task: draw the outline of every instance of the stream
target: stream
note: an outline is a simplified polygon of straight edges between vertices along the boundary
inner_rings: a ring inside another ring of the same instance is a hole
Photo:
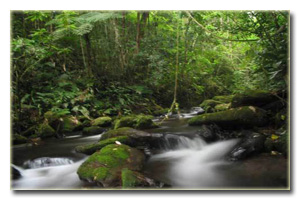
[[[201,137],[188,137],[195,133],[200,127],[188,126],[187,119],[195,115],[195,111],[188,113],[182,113],[182,117],[172,116],[163,122],[159,128],[147,130],[147,132],[164,134],[164,138],[160,150],[152,152],[144,168],[143,173],[147,176],[161,182],[165,183],[169,187],[176,189],[222,189],[239,188],[243,189],[252,188],[280,188],[287,187],[287,159],[281,156],[272,156],[268,154],[260,154],[242,161],[230,162],[225,159],[226,156],[240,140],[236,139],[215,142],[207,144]],[[45,140],[44,144],[38,146],[18,145],[12,147],[12,166],[19,170],[22,176],[20,179],[12,180],[12,189],[99,189],[94,186],[79,180],[76,172],[78,168],[88,156],[75,152],[74,148],[77,146],[96,142],[102,135],[83,137],[80,132],[75,132],[62,139],[51,139]],[[155,122],[160,119],[154,119]]]

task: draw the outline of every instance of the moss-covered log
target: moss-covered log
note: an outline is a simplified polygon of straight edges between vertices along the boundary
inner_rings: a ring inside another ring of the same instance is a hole
[[[250,106],[244,106],[246,107],[241,107],[228,110],[214,113],[209,113],[194,117],[189,120],[188,123],[193,126],[195,125],[210,124],[216,124],[227,128],[248,127],[262,126],[267,124],[266,116],[266,112],[263,110],[256,107]]]
[[[242,106],[256,106],[260,107],[272,102],[278,100],[278,99],[273,93],[265,91],[257,90],[250,90],[252,91],[248,91],[242,94],[236,94],[233,98],[231,103],[231,107],[234,108]]]

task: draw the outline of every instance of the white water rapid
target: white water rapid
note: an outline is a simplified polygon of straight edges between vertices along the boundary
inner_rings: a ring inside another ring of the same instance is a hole
[[[223,179],[221,173],[218,173],[218,168],[230,164],[223,159],[229,151],[237,144],[238,140],[232,140],[222,141],[210,144],[206,144],[206,142],[199,137],[192,139],[185,137],[179,136],[179,142],[175,150],[169,150],[157,155],[152,156],[149,161],[150,165],[156,162],[162,162],[167,163],[168,166],[166,172],[166,176],[169,180],[171,185],[176,188],[182,188],[186,187],[191,188],[212,187],[216,187],[224,185]]]

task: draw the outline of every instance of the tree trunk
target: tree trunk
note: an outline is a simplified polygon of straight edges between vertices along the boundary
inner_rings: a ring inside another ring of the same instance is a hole
[[[93,63],[91,51],[91,46],[90,39],[88,34],[84,34],[86,35],[83,35],[85,40],[86,45],[87,57],[88,74],[89,75],[91,76],[92,74],[92,65]]]
[[[115,42],[116,48],[119,54],[119,59],[121,70],[121,72],[124,72],[124,64],[125,66],[124,59],[124,55],[122,46],[120,40],[119,35],[119,31],[116,23],[115,20],[112,20],[114,30],[115,34]]]

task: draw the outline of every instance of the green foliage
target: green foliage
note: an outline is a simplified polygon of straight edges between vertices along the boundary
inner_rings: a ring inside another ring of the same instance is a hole
[[[52,11],[12,12],[12,41],[11,45],[12,59],[12,91],[14,130],[21,132],[42,121],[43,114],[49,110],[60,115],[82,115],[89,120],[106,115],[130,115],[134,113],[145,112],[149,113],[155,111],[151,107],[155,103],[169,108],[173,100],[176,59],[178,52],[178,78],[177,103],[182,107],[189,107],[197,105],[204,100],[214,96],[241,93],[248,90],[263,89],[271,91],[286,90],[288,81],[288,38],[289,14],[284,11],[197,11],[189,12],[193,19],[184,11]]]

